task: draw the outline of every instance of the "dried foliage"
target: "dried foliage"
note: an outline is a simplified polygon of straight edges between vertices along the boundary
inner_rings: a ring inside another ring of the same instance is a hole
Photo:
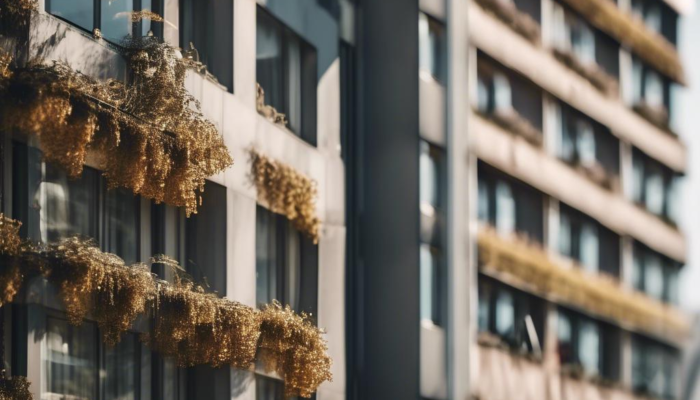
[[[556,58],[568,67],[586,79],[597,89],[605,95],[609,97],[615,97],[619,95],[619,88],[617,80],[610,75],[597,65],[594,64],[590,65],[583,64],[574,54],[568,51],[564,51],[557,49],[553,49],[553,53]]]
[[[11,259],[22,277],[18,281],[0,280],[0,298],[7,302],[12,301],[24,280],[24,276],[45,278],[58,288],[58,296],[64,305],[70,324],[79,325],[86,316],[97,322],[106,344],[115,345],[140,315],[152,316],[153,320],[151,331],[143,335],[143,340],[156,351],[174,359],[180,366],[211,365],[216,367],[229,365],[238,368],[250,368],[257,358],[267,369],[277,371],[285,381],[287,394],[309,397],[322,382],[331,379],[330,367],[331,363],[322,331],[312,324],[308,316],[295,314],[290,308],[274,303],[261,311],[217,296],[180,277],[172,284],[158,279],[145,264],[126,265],[118,256],[100,251],[90,239],[70,238],[50,245],[36,245],[18,240],[19,223],[3,217],[0,213],[0,256]],[[157,256],[152,262],[165,264],[180,269],[176,261]]]
[[[332,378],[330,371],[332,361],[327,354],[327,345],[322,336],[322,332],[314,325],[306,314],[298,315],[293,312],[289,306],[283,307],[279,302],[274,302],[264,308],[262,312],[262,323],[260,343],[260,360],[268,371],[275,370],[285,381],[285,394],[289,397],[295,396],[310,397],[320,384]]]
[[[537,294],[547,297],[556,302],[578,307],[598,315],[650,333],[682,339],[687,335],[689,327],[687,319],[681,312],[641,293],[624,289],[615,281],[602,275],[593,275],[586,272],[581,268],[566,268],[550,258],[544,250],[521,239],[505,240],[489,229],[481,231],[478,238],[479,252],[479,265],[483,272],[499,276],[506,275],[509,281]]]
[[[272,211],[286,216],[299,231],[303,232],[312,239],[315,243],[319,242],[321,220],[316,215],[316,199],[317,195],[316,182],[310,178],[298,172],[290,166],[269,158],[255,150],[250,150],[251,166],[251,178],[258,191],[258,198],[267,203]]]
[[[38,136],[40,145],[47,160],[63,167],[71,178],[80,175],[88,153],[95,150],[110,188],[124,187],[147,198],[185,208],[188,215],[196,210],[199,192],[204,190],[205,179],[225,169],[233,163],[230,155],[214,125],[203,117],[198,102],[185,90],[184,81],[190,61],[179,57],[175,49],[150,37],[129,40],[123,44],[124,53],[133,74],[133,83],[126,85],[117,81],[98,82],[73,70],[58,61],[48,65],[33,61],[0,79],[0,116],[3,130],[14,130]]]
[[[4,32],[10,29],[24,28],[28,26],[29,20],[32,13],[38,9],[38,0],[0,0],[0,31]]]
[[[541,30],[539,24],[529,15],[519,10],[512,1],[494,0],[476,0],[477,3],[485,10],[493,15],[529,41],[534,44],[539,44],[541,40]]]
[[[654,68],[679,83],[685,84],[685,78],[682,64],[678,53],[673,45],[666,40],[663,36],[648,29],[640,19],[633,17],[619,9],[616,3],[609,0],[565,0],[565,3],[582,15],[596,27],[619,41],[624,45],[629,46],[633,52]]]
[[[30,383],[26,377],[16,376],[10,378],[0,377],[0,400],[32,400],[33,398],[29,390]]]

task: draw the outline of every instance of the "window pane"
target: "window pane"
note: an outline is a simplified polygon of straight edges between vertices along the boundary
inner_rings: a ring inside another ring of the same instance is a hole
[[[94,24],[94,0],[49,0],[47,3],[47,11],[52,14],[64,19],[86,30],[92,31]]]
[[[485,222],[489,222],[489,212],[490,214],[489,205],[489,188],[486,180],[482,179],[478,181],[478,217],[479,221]]]
[[[41,238],[44,243],[53,242],[74,235],[79,235],[95,239],[98,239],[98,211],[99,189],[99,176],[96,170],[89,168],[85,168],[81,177],[74,180],[69,179],[62,171],[50,164],[46,164],[46,178],[39,186],[35,194],[34,203],[40,209],[41,229]]]
[[[644,166],[641,157],[635,155],[633,157],[632,196],[632,200],[636,202],[641,204],[643,202],[644,184]]]
[[[660,258],[654,255],[649,255],[646,260],[645,265],[645,289],[648,294],[658,299],[662,299],[664,286],[663,275],[663,271]]]
[[[150,31],[154,29],[152,21],[149,19],[143,19],[141,22],[141,36],[148,36]],[[153,0],[141,0],[141,9],[145,11],[151,11],[158,14],[158,10],[154,10],[152,5]],[[187,46],[180,45],[185,48]]]
[[[586,270],[593,272],[598,271],[599,257],[599,242],[597,228],[591,224],[587,223],[582,226],[581,230],[580,241],[581,257],[580,261]]]
[[[644,92],[644,96],[645,102],[651,106],[656,107],[664,107],[664,102],[663,85],[660,75],[650,69],[646,69],[645,73]]]
[[[140,360],[139,349],[140,344],[136,334],[124,334],[119,344],[114,347],[105,346],[105,356],[104,365],[102,373],[104,389],[105,400],[136,400],[138,397],[137,376],[139,375]]]
[[[186,262],[184,266],[189,274],[198,282],[202,283],[212,291],[216,292],[223,296],[226,295],[226,257],[227,237],[226,230],[227,208],[227,191],[225,187],[212,182],[207,182],[202,197],[202,203],[197,213],[186,220]]]
[[[270,303],[274,299],[279,299],[278,293],[277,270],[278,261],[277,246],[277,228],[274,214],[258,205],[256,216],[256,300],[259,305]]]
[[[116,254],[124,259],[126,263],[135,263],[139,258],[139,221],[140,199],[127,190],[123,189],[110,190],[106,193],[105,216],[105,240],[104,247],[105,251]]]
[[[578,153],[580,163],[585,166],[592,166],[596,164],[596,143],[593,128],[589,122],[581,120],[577,121],[577,131],[578,135],[577,139]]]
[[[565,364],[573,362],[573,345],[572,324],[569,316],[560,311],[558,314],[557,328],[558,346],[558,350],[560,359],[560,363]]]
[[[284,279],[285,289],[285,297],[284,302],[289,305],[295,310],[299,310],[300,285],[301,281],[301,234],[295,229],[290,221],[284,220],[287,230],[285,237],[286,241],[285,266],[286,266]],[[279,216],[276,218],[285,218]]]
[[[439,195],[439,169],[438,162],[432,153],[430,145],[426,142],[421,142],[420,149],[421,150],[419,163],[420,173],[420,197],[421,203],[426,203],[436,208],[438,207]]]
[[[512,234],[515,230],[515,203],[510,185],[502,181],[498,181],[496,188],[496,228],[498,233],[503,235]]]
[[[256,384],[256,400],[281,400],[285,399],[284,392],[284,387],[283,382],[278,380],[257,375],[255,378]]]
[[[132,29],[135,24],[131,22],[131,13],[134,9],[133,0],[112,0],[101,2],[101,30],[104,38],[117,42],[121,41],[132,34]]]
[[[561,255],[569,257],[573,257],[572,250],[572,240],[571,223],[568,216],[562,213],[560,216],[559,243],[559,250]]]
[[[491,306],[490,302],[491,296],[491,286],[480,278],[478,291],[479,295],[478,312],[478,325],[479,331],[487,332],[490,328],[490,314]]]
[[[645,194],[646,206],[648,210],[655,214],[661,215],[663,211],[664,192],[663,181],[661,173],[657,171],[654,171],[646,177]]]
[[[443,27],[437,21],[433,20],[425,14],[419,13],[419,55],[420,69],[431,75],[436,81],[444,81],[443,70],[443,44],[444,36]]]
[[[420,248],[420,314],[422,320],[428,320],[437,323],[436,304],[435,305],[436,291],[436,276],[437,260],[430,246],[423,244]]]
[[[499,73],[495,73],[493,78],[494,90],[494,103],[495,111],[506,112],[510,112],[512,109],[512,95],[510,82],[506,76]]]
[[[510,292],[502,290],[498,292],[496,303],[496,333],[505,337],[511,337],[514,333],[515,314],[513,297]]]
[[[583,367],[586,372],[596,375],[600,373],[600,335],[598,325],[592,321],[582,320],[580,322],[579,337],[578,356]]]
[[[265,103],[272,106],[280,112],[286,113],[285,105],[283,84],[284,80],[284,66],[282,52],[282,31],[280,27],[266,15],[258,9],[256,45],[256,71],[257,81],[261,86],[265,93]]]
[[[644,290],[643,271],[643,263],[642,256],[641,252],[637,249],[635,249],[633,257],[632,272],[632,282],[634,287],[638,290],[642,291]]]
[[[585,64],[595,64],[595,40],[594,33],[588,25],[579,19],[577,19],[572,30],[572,48],[578,59]]]
[[[41,398],[45,400],[53,400],[58,398],[97,399],[97,379],[98,375],[97,364],[97,334],[95,325],[87,322],[78,327],[72,326],[66,321],[54,318],[48,318],[47,323],[46,349],[44,362],[46,383]]]
[[[477,87],[477,107],[480,112],[485,113],[489,112],[489,105],[490,101],[489,96],[489,86],[487,82],[484,77],[479,77],[477,82],[478,86]]]
[[[302,80],[301,47],[299,39],[288,33],[286,42],[287,44],[287,77],[288,87],[287,89],[288,97],[287,118],[289,122],[289,128],[298,135],[301,135],[302,129],[302,90],[301,86]]]

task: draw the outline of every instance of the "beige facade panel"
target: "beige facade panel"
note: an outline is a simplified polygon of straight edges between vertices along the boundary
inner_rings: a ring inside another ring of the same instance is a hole
[[[604,189],[563,162],[547,154],[541,149],[534,147],[523,139],[515,136],[477,115],[472,113],[470,121],[473,151],[480,159],[548,195],[560,200],[590,216],[620,235],[629,235],[655,250],[681,262],[686,261],[686,241],[681,232],[667,224],[657,217],[635,205],[620,194]]]
[[[649,123],[630,109],[619,99],[606,97],[589,82],[562,64],[545,48],[533,45],[501,22],[476,5],[469,9],[469,22],[471,37],[473,44],[507,67],[524,75],[546,91],[571,105],[606,126],[621,140],[629,142],[650,156],[665,164],[677,172],[684,172],[686,168],[686,149],[679,140]]]

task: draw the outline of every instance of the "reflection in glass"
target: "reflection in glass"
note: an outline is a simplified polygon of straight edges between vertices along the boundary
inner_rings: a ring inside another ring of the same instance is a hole
[[[95,324],[86,322],[78,327],[72,326],[66,321],[55,318],[47,318],[46,349],[43,359],[45,383],[42,390],[42,400],[52,400],[62,398],[79,399],[83,400],[97,399],[97,382],[98,374],[97,363],[98,355],[97,330]]]
[[[111,0],[109,1],[102,1],[101,6],[101,29],[103,37],[116,42],[120,42],[128,36],[132,35],[132,31],[134,24],[131,20],[131,13],[134,9],[133,0]]]
[[[256,44],[256,79],[265,92],[265,103],[273,107],[281,112],[286,112],[283,87],[284,77],[284,64],[282,50],[282,33],[274,22],[267,16],[258,12]]]
[[[94,24],[94,0],[48,0],[46,4],[47,12],[66,20],[86,30],[92,31]]]

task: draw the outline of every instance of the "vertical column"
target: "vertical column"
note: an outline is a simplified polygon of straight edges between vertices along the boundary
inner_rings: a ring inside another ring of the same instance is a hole
[[[469,196],[475,185],[469,185],[468,118],[470,107],[470,62],[475,54],[470,51],[468,29],[468,1],[460,0],[447,0],[447,63],[448,67],[447,88],[447,143],[448,165],[448,235],[447,249],[448,261],[448,304],[447,339],[449,399],[465,399],[469,397],[470,389],[470,344],[473,338],[470,323],[472,305],[471,296],[477,289],[475,278],[471,273],[470,262],[474,247],[466,244],[473,243],[469,228],[470,218],[470,208],[474,208]]]
[[[418,31],[418,0],[369,0],[361,2],[359,19],[361,23],[359,43],[361,71],[360,106],[360,160],[356,177],[360,182],[360,256],[351,273],[360,278],[360,287],[355,289],[364,306],[358,307],[361,338],[355,353],[359,354],[354,373],[357,374],[357,399],[417,399],[419,395],[419,215],[418,186],[419,182]]]

